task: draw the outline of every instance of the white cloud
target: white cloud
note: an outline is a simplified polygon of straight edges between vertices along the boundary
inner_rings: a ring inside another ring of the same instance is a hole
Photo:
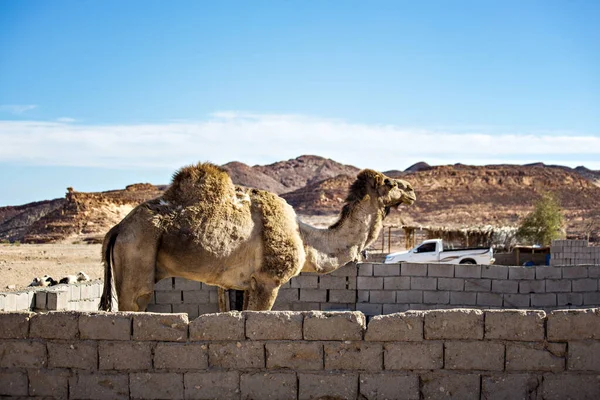
[[[5,112],[18,115],[23,114],[28,111],[36,108],[38,106],[36,105],[0,105],[0,112]]]
[[[480,131],[469,129],[469,133],[457,133],[457,130],[406,128],[396,126],[355,124],[340,120],[315,118],[299,115],[274,115],[229,111],[215,113],[203,121],[175,121],[161,124],[111,125],[86,125],[70,122],[0,121],[0,161],[36,165],[52,165],[137,168],[175,168],[198,161],[210,161],[220,164],[236,160],[252,165],[269,163],[308,154],[318,155],[363,168],[375,168],[380,170],[403,169],[418,161],[425,161],[433,165],[459,163],[476,165],[505,163],[520,164],[541,161],[546,163],[572,166],[583,165],[593,169],[600,169],[600,137],[551,132],[522,134],[491,132],[482,127]]]
[[[69,123],[74,122],[77,120],[72,118],[66,117],[60,117],[62,118],[57,118],[56,121],[60,122]]]

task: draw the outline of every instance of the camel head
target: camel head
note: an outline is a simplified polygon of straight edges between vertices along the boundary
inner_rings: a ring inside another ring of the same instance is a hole
[[[363,199],[367,195],[374,199],[376,199],[380,206],[386,210],[386,215],[392,207],[398,207],[402,204],[412,205],[416,199],[415,191],[410,184],[406,181],[399,179],[390,178],[379,172],[367,169],[362,171],[358,174],[357,179],[351,186],[347,201],[349,202]]]

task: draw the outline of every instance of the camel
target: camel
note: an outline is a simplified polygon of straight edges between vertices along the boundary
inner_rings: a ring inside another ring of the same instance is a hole
[[[350,262],[360,261],[362,252],[379,236],[385,218],[392,207],[414,203],[416,196],[410,184],[404,180],[388,178],[384,174],[368,169],[361,171],[352,185],[338,220],[328,228],[318,229],[299,221],[293,209],[284,199],[270,192],[234,186],[226,170],[210,163],[199,163],[179,170],[174,176],[170,186],[161,197],[140,204],[106,234],[102,248],[102,257],[105,268],[103,292],[99,310],[145,311],[153,293],[155,283],[167,277],[179,277],[202,282],[224,289],[244,290],[244,310],[271,310],[281,285],[301,272],[329,273]]]

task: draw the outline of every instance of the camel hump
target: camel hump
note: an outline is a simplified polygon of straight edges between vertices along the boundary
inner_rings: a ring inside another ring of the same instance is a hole
[[[235,187],[226,170],[216,165],[206,162],[184,167],[177,171],[174,175],[170,186],[163,195],[163,199],[168,202],[183,206],[189,206],[199,202],[207,204],[215,204],[221,202],[221,199],[235,197]]]

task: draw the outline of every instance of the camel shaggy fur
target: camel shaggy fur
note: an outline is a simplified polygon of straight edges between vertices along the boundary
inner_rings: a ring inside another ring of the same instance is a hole
[[[266,191],[236,187],[224,169],[209,163],[202,163],[181,169],[175,174],[171,185],[162,197],[141,204],[108,232],[104,239],[102,254],[105,267],[104,289],[100,306],[102,310],[144,311],[152,296],[155,282],[168,277],[179,277],[199,281],[225,289],[244,290],[244,310],[271,310],[280,286],[302,271],[328,273],[350,262],[359,260],[362,251],[377,238],[389,209],[403,204],[412,204],[416,198],[412,187],[405,181],[391,178],[372,170],[362,170],[352,186],[338,221],[327,229],[314,228],[299,221],[293,209],[279,196]]]

